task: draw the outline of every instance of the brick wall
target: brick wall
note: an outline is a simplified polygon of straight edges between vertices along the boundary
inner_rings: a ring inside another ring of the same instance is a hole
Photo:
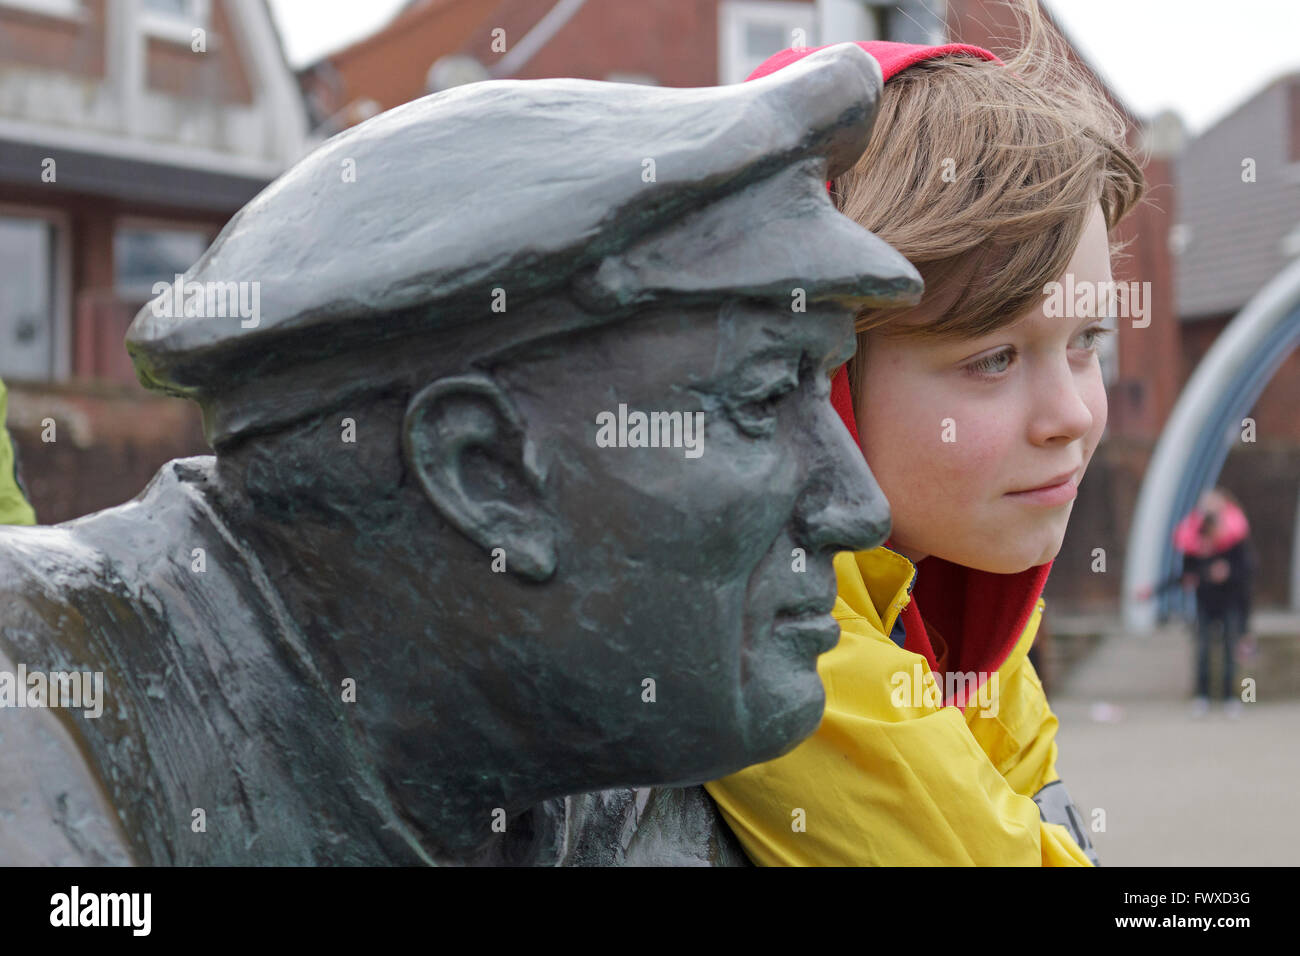
[[[210,21],[206,29],[206,52],[199,56],[194,53],[189,43],[152,35],[146,38],[146,84],[151,89],[205,102],[249,105],[253,104],[253,91],[241,57],[237,51],[224,0],[213,0]]]
[[[23,8],[0,5],[0,63],[15,64],[71,73],[93,79],[104,79],[106,69],[105,46],[105,0],[84,0],[81,17],[75,19],[51,16]]]
[[[1258,442],[1265,443],[1277,441],[1300,447],[1300,415],[1296,414],[1300,406],[1300,351],[1293,351],[1274,375],[1249,414],[1255,419]],[[1180,386],[1184,383],[1232,317],[1219,314],[1213,318],[1183,322],[1180,362]]]
[[[71,73],[100,81],[106,78],[107,0],[83,0],[80,16],[66,17],[0,4],[0,63]],[[146,37],[146,77],[149,88],[211,102],[252,104],[252,87],[235,43],[224,0],[213,0],[207,31],[207,52],[197,57],[186,42],[154,36]]]
[[[22,476],[40,524],[54,524],[124,502],[139,494],[160,466],[172,458],[211,453],[203,437],[198,406],[188,401],[153,395],[139,386],[78,383],[74,386],[9,384],[8,426],[18,453]],[[54,441],[43,441],[44,421],[54,420]]]
[[[676,0],[672,4],[640,3],[589,3],[517,74],[520,79],[566,76],[602,80],[612,72],[643,74],[655,78],[660,85],[679,87],[713,86],[718,83],[718,0]],[[514,13],[524,30],[532,24],[526,18],[539,4],[534,0],[503,5],[501,26],[507,29],[507,37],[522,38],[523,32],[511,32],[506,16]],[[468,44],[466,49],[489,65],[501,56],[490,52],[487,43],[491,23]]]

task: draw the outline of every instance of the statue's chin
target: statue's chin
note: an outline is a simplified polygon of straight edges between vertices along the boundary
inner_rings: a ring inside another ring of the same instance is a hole
[[[816,682],[815,695],[781,712],[767,717],[761,727],[746,734],[744,743],[734,739],[733,745],[706,752],[703,748],[696,748],[693,755],[700,759],[693,765],[685,765],[679,758],[672,765],[644,768],[637,776],[642,782],[629,784],[635,786],[657,786],[678,787],[691,786],[722,778],[750,766],[767,762],[788,753],[815,732],[821,721],[825,703],[824,692],[819,678],[814,673],[811,678]],[[715,742],[722,743],[716,736]]]
[[[812,676],[816,683],[816,692],[815,699],[811,699],[799,706],[784,713],[771,726],[766,735],[770,754],[752,762],[763,762],[783,755],[791,751],[816,731],[821,722],[825,706],[825,693],[819,678],[814,672]]]
[[[748,766],[773,760],[791,751],[816,731],[821,722],[825,707],[825,692],[819,676],[814,670],[784,682],[779,698],[781,709],[771,708],[757,725],[752,727],[744,747],[738,751],[725,773],[716,774],[714,778],[735,772]],[[769,705],[778,698],[769,698]]]

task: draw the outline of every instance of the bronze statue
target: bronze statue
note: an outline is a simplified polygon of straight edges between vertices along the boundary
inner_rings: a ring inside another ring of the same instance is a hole
[[[877,546],[889,533],[888,505],[828,402],[830,373],[853,352],[852,316],[858,307],[917,301],[920,277],[900,255],[835,211],[824,185],[864,152],[881,82],[876,61],[849,43],[822,51],[764,81],[710,89],[670,89],[569,80],[477,82],[398,107],[330,140],[249,202],[186,275],[161,286],[133,323],[126,342],[144,384],[198,401],[215,455],[169,462],[136,500],[56,527],[0,529],[0,672],[102,674],[102,714],[66,706],[0,707],[0,862],[243,864],[743,862],[698,783],[783,754],[818,726],[824,700],[814,661],[835,643],[833,553]]]

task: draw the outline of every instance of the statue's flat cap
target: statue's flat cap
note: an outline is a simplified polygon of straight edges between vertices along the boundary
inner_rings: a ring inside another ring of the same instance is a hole
[[[254,360],[261,374],[334,351],[503,318],[491,308],[494,288],[505,290],[511,313],[536,295],[567,289],[589,325],[656,301],[717,300],[731,296],[789,297],[797,286],[809,301],[835,298],[865,305],[916,301],[921,277],[898,253],[835,211],[823,183],[852,167],[867,145],[883,80],[876,60],[852,43],[828,47],[762,80],[722,87],[675,89],[569,79],[479,82],[410,102],[332,138],[276,180],[239,211],[185,278],[186,284],[257,283],[260,310],[255,323],[238,315],[175,315],[170,291],[141,309],[127,335],[128,348],[145,385],[206,400],[230,391]]]

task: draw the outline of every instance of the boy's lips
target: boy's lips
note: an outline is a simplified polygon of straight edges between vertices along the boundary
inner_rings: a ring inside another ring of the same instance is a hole
[[[1049,489],[1054,488],[1068,481],[1075,483],[1073,480],[1078,470],[1077,468],[1060,474],[1035,485],[1009,492],[1009,494],[1018,494]]]
[[[1023,503],[1050,506],[1056,506],[1067,503],[1077,496],[1077,486],[1076,471],[1071,471],[1050,480],[1046,483],[1032,488],[1007,493],[1006,497]]]

